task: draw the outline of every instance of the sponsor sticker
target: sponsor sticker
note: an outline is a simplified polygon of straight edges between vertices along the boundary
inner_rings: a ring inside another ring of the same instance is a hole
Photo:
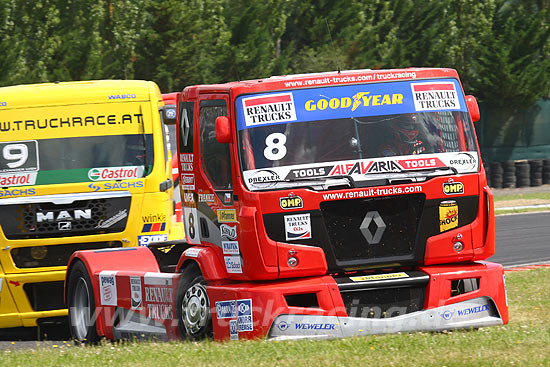
[[[296,195],[295,196],[291,196],[285,197],[280,198],[280,207],[285,210],[303,208],[303,201],[301,197]]]
[[[149,286],[144,282],[145,285],[144,290],[146,313],[147,317],[158,320],[173,320],[175,312],[174,311],[172,305],[174,301],[174,289],[170,286],[159,286],[155,285]]]
[[[184,153],[180,154],[180,165],[181,171],[193,171],[193,158],[194,158],[193,154],[182,154]]]
[[[304,239],[308,239],[312,238],[311,231],[311,225],[310,216],[309,212],[304,214],[290,215],[284,216],[286,239],[288,241]]]
[[[195,203],[194,194],[191,192],[184,192],[183,199],[184,197],[184,202],[189,204],[193,204]]]
[[[422,158],[410,159],[398,160],[397,163],[406,170],[413,170],[420,169],[433,168],[446,167],[444,163],[440,159],[436,157],[430,158]]]
[[[165,231],[166,225],[166,223],[164,222],[157,222],[153,223],[145,223],[142,228],[142,233],[155,232],[160,232]]]
[[[102,190],[128,189],[133,188],[140,188],[144,187],[143,181],[140,180],[136,181],[124,182],[126,181],[118,182],[96,183],[92,183],[87,186],[95,192]]]
[[[225,265],[226,267],[227,273],[240,274],[242,273],[242,261],[240,257],[241,256],[224,256]]]
[[[197,258],[202,250],[201,248],[192,247],[192,248],[187,249],[184,253],[185,256],[193,258]]]
[[[216,313],[217,319],[221,319],[234,318],[237,316],[236,309],[236,301],[234,300],[229,300],[227,301],[220,301],[216,302]]]
[[[166,216],[167,215],[162,213],[159,213],[155,214],[150,214],[142,215],[142,220],[145,224],[146,223],[165,222],[167,218]]]
[[[464,194],[464,187],[463,183],[459,182],[446,182],[444,183],[443,184],[443,193],[446,195],[455,195]]]
[[[99,275],[100,297],[101,305],[117,306],[117,296],[116,277],[116,272],[110,271],[102,271]]]
[[[220,236],[229,240],[236,240],[237,238],[237,232],[236,225],[232,225],[222,224],[220,226]]]
[[[104,221],[100,221],[96,227],[94,228],[108,228],[122,220],[128,216],[128,211],[129,210],[125,209],[123,210],[119,210],[119,212],[110,218],[109,218]]]
[[[127,179],[134,179],[143,177],[144,167],[142,166],[126,166],[122,167],[111,167],[93,168],[88,171],[88,178],[92,181],[112,180]]]
[[[230,340],[239,340],[238,329],[238,324],[237,320],[230,320],[229,326],[230,328]]]
[[[278,94],[273,94],[244,98],[242,100],[245,123],[247,127],[273,123],[296,121],[296,111],[292,93],[282,93]]]
[[[6,198],[24,196],[32,196],[36,195],[36,191],[35,188],[29,188],[27,189],[0,189],[0,198]]]
[[[457,311],[457,316],[461,317],[473,314],[489,311],[489,304],[484,304],[486,305],[482,305],[474,307],[465,308]]]
[[[136,276],[130,276],[131,299],[131,309],[141,309],[142,307],[142,289],[141,278]]]
[[[193,174],[184,173],[180,175],[181,183],[181,188],[184,190],[189,190],[194,191],[195,189],[195,175]]]
[[[157,234],[155,235],[144,235],[138,236],[138,245],[141,246],[146,246],[150,243],[167,241],[167,234]]]
[[[443,110],[456,110],[460,108],[460,104],[454,82],[433,81],[435,82],[411,83],[413,98],[416,111]]]
[[[349,277],[350,280],[357,282],[370,281],[379,280],[392,279],[407,278],[410,276],[409,275],[403,272],[397,272],[399,273],[378,274],[362,276]]]
[[[219,209],[218,211],[217,209],[217,214],[218,222],[220,223],[224,223],[237,222],[237,220],[236,209]]]
[[[10,187],[30,185],[36,185],[37,172],[23,172],[21,173],[4,173],[0,174],[0,187]]]
[[[439,208],[440,232],[442,232],[458,227],[458,216],[459,212],[458,205],[455,201],[450,200],[448,201],[444,201],[440,203]]]
[[[237,312],[238,330],[239,332],[246,331],[253,331],[253,326],[252,303],[252,299],[243,299],[241,300],[237,300]]]
[[[222,241],[222,244],[223,254],[230,255],[239,255],[239,245],[238,241]]]
[[[442,313],[440,313],[440,315],[444,320],[448,320],[447,321],[452,319],[454,312],[454,311],[447,310]]]
[[[474,154],[466,152],[460,152],[451,157],[449,161],[449,165],[455,167],[460,172],[458,173],[477,171],[478,163],[477,154]]]
[[[336,324],[330,323],[296,323],[294,327],[298,330],[335,330],[335,328]]]
[[[205,193],[200,193],[198,194],[199,200],[199,202],[204,202],[211,203],[215,201],[215,197],[213,193],[209,193],[203,194]]]
[[[269,188],[274,186],[276,182],[281,181],[281,178],[278,173],[272,170],[260,170],[254,172],[251,176],[247,178],[247,183],[253,187],[264,188]]]

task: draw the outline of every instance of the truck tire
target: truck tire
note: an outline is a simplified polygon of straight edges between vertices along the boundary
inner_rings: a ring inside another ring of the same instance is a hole
[[[78,343],[85,343],[94,344],[98,342],[100,338],[97,333],[96,324],[96,320],[95,303],[93,289],[89,274],[85,266],[82,262],[77,260],[70,270],[68,278],[67,299],[67,304],[69,308],[69,327],[72,338]]]
[[[197,264],[193,264],[186,268],[183,273],[178,288],[176,305],[177,305],[178,326],[183,339],[192,340],[200,340],[213,337],[212,319],[210,303],[206,289],[206,283]]]

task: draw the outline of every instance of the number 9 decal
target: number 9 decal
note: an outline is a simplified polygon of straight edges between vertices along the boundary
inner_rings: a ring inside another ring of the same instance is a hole
[[[15,162],[10,162],[6,164],[10,168],[16,168],[21,166],[25,164],[28,158],[28,147],[24,144],[10,144],[3,147],[2,152],[4,159],[8,161],[17,161]]]
[[[266,159],[274,161],[275,160],[279,160],[285,157],[287,152],[287,149],[285,145],[287,138],[283,133],[272,133],[266,137],[265,143],[266,147],[264,150],[264,155]]]

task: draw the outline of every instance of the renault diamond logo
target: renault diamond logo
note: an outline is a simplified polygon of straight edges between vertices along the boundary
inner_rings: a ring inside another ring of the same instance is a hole
[[[377,211],[368,211],[363,221],[360,226],[360,229],[363,235],[369,244],[377,244],[379,243],[384,232],[386,227],[386,225]],[[373,220],[376,225],[376,229],[374,235],[369,228]]]

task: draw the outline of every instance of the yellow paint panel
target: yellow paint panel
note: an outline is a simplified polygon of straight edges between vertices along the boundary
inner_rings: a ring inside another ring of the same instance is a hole
[[[0,141],[15,141],[25,137],[25,139],[42,139],[71,137],[134,134],[151,133],[151,124],[152,114],[150,104],[146,103],[125,101],[127,103],[111,104],[95,104],[73,105],[5,110],[0,110]]]

